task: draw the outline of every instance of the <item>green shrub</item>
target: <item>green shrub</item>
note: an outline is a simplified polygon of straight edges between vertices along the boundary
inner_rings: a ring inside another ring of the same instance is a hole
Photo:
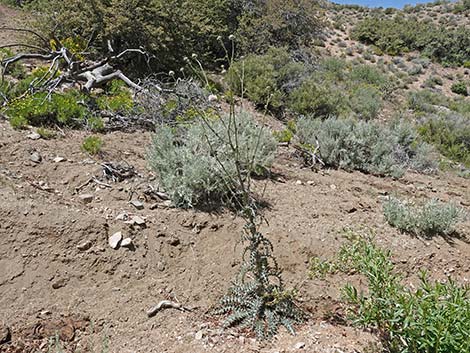
[[[442,106],[447,107],[449,103],[447,98],[440,94],[435,93],[429,90],[423,90],[419,91],[413,91],[408,94],[407,101],[407,107],[417,112],[427,112],[427,113],[436,111],[436,106]]]
[[[50,96],[44,92],[37,93],[15,101],[8,105],[5,110],[11,121],[16,121],[21,118],[34,126],[52,125],[57,124],[63,126],[69,126],[73,127],[80,126],[89,113],[88,109],[80,103],[85,98],[78,91],[70,91],[63,94],[54,93]]]
[[[446,282],[431,282],[423,271],[420,275],[420,281],[414,290],[409,289],[402,285],[402,280],[391,259],[390,251],[382,250],[370,241],[363,238],[356,238],[352,243],[342,247],[340,252],[341,266],[348,271],[356,271],[366,277],[368,286],[367,291],[363,291],[349,284],[343,290],[344,296],[350,306],[349,311],[349,316],[353,323],[362,327],[377,330],[387,351],[399,353],[418,353],[425,352],[448,353],[458,353],[470,351],[470,342],[467,334],[470,330],[470,288],[466,286],[460,286],[450,279]]]
[[[392,197],[386,200],[383,205],[384,215],[388,223],[401,231],[417,235],[431,236],[438,235],[449,235],[455,232],[455,225],[462,219],[463,215],[462,211],[453,204],[448,204],[442,203],[436,200],[432,200],[420,207],[413,206],[407,203]]]
[[[103,143],[102,139],[98,136],[89,136],[84,139],[84,140],[81,146],[81,149],[85,152],[90,153],[88,154],[94,155],[98,154],[101,150]]]
[[[271,47],[287,47],[291,49],[297,49],[310,44],[315,40],[319,41],[319,34],[322,30],[324,25],[321,19],[321,5],[319,1],[315,0],[269,0],[265,1],[251,1],[247,2],[243,5],[246,9],[239,18],[239,25],[237,31],[237,36],[239,44],[239,48],[242,54],[251,53],[257,53],[261,54],[267,51]]]
[[[15,129],[23,129],[27,127],[28,125],[28,121],[25,117],[18,115],[16,116],[14,116],[9,119],[10,125]]]
[[[284,105],[287,93],[286,88],[292,86],[306,72],[306,68],[301,64],[293,61],[287,50],[280,48],[272,48],[264,55],[249,55],[244,59],[235,63],[230,69],[228,77],[230,85],[238,95],[245,95],[260,107],[267,107],[271,109],[279,109]]]
[[[325,83],[323,85],[319,84],[313,79],[308,79],[302,83],[299,87],[293,90],[289,96],[288,107],[294,112],[303,115],[312,115],[316,117],[326,118],[332,116],[337,116],[344,110],[347,104],[344,97],[343,92],[340,91],[333,86]]]
[[[244,113],[236,117],[236,126],[229,125],[226,117],[207,120],[196,119],[192,124],[180,125],[176,130],[166,126],[159,129],[154,136],[152,145],[148,152],[148,160],[151,167],[159,176],[161,184],[175,205],[179,207],[193,207],[208,206],[222,203],[231,195],[238,192],[232,182],[236,180],[237,167],[235,163],[236,158],[240,161],[239,165],[243,174],[252,160],[257,167],[259,173],[263,173],[269,168],[274,156],[277,144],[270,132],[258,126],[248,114]],[[239,147],[238,158],[234,156],[229,144],[237,132]]]
[[[380,90],[374,86],[369,84],[362,84],[352,91],[352,95],[350,98],[350,102],[351,108],[361,119],[370,120],[376,118],[382,107],[382,96]]]
[[[117,80],[113,80],[108,86],[104,94],[99,95],[96,99],[96,102],[99,108],[104,111],[110,111],[114,113],[129,113],[133,109],[134,105],[134,101],[132,95],[130,91],[125,85],[122,81]]]
[[[41,127],[37,129],[37,133],[41,136],[41,138],[48,140],[46,139],[52,139],[56,137],[56,133],[54,131],[44,128]]]
[[[450,29],[423,21],[419,21],[414,18],[407,18],[403,16],[397,16],[387,19],[381,18],[378,16],[374,16],[361,21],[353,28],[352,37],[367,44],[371,44],[376,46],[391,55],[395,56],[413,50],[420,51],[424,56],[432,58],[442,63],[456,64],[460,65],[467,61],[470,56],[470,30],[467,26],[462,26]]]
[[[422,120],[418,130],[425,141],[436,146],[440,153],[449,158],[455,161],[463,163],[470,167],[470,115],[463,115],[450,113],[448,114],[431,115]]]
[[[326,165],[349,170],[356,170],[379,175],[387,175],[399,178],[407,167],[425,173],[429,173],[437,170],[437,164],[429,148],[417,139],[417,134],[413,127],[403,122],[385,126],[371,122],[332,118],[323,121],[309,118],[301,118],[297,124],[297,133],[301,144],[308,148],[315,149],[318,140],[319,146],[318,155]]]
[[[387,77],[382,74],[377,68],[371,65],[360,65],[353,67],[350,73],[350,79],[358,83],[362,83],[367,84],[374,85],[378,87],[383,87],[387,82]]]
[[[451,91],[456,94],[458,94],[464,96],[468,96],[468,91],[466,82],[460,81],[455,83],[451,85]]]

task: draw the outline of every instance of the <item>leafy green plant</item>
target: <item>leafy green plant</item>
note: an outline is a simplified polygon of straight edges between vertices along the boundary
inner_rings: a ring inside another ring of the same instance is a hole
[[[265,55],[250,55],[232,65],[229,72],[228,78],[230,86],[238,95],[247,97],[260,107],[265,107],[276,110],[281,108],[285,103],[287,94],[286,87],[291,87],[293,83],[297,82],[306,73],[306,68],[301,64],[293,61],[286,49],[280,48],[270,48]]]
[[[352,93],[350,100],[351,109],[362,119],[369,120],[376,118],[382,107],[382,96],[380,90],[374,86],[369,84],[364,84],[355,88]]]
[[[436,146],[440,153],[454,161],[460,162],[470,167],[470,116],[452,113],[446,114],[438,114],[430,115],[423,119],[417,130],[425,141]]]
[[[84,139],[84,140],[81,146],[81,149],[85,152],[90,153],[88,154],[94,155],[98,154],[101,150],[103,145],[103,143],[102,139],[98,136],[89,136]]]
[[[47,140],[48,139],[52,139],[56,137],[56,133],[55,132],[51,130],[46,128],[41,127],[36,130],[36,131],[41,137],[42,138]]]
[[[30,124],[35,126],[52,125],[56,124],[64,126],[76,127],[82,124],[89,113],[88,108],[80,103],[86,98],[76,91],[70,91],[63,94],[58,94],[54,93],[49,96],[47,92],[42,92],[19,99],[14,101],[5,108],[6,113],[10,118],[10,122],[14,125],[15,121],[22,120],[26,121]]]
[[[348,284],[343,291],[345,299],[350,306],[349,311],[349,318],[354,324],[364,327],[377,330],[387,350],[394,353],[419,353],[423,352],[452,353],[466,352],[470,350],[470,344],[467,333],[470,329],[470,287],[459,285],[450,279],[446,282],[431,282],[425,273],[421,271],[420,280],[415,291],[401,285],[402,279],[398,274],[392,261],[390,251],[381,249],[371,241],[357,235],[351,242],[342,248],[340,255],[342,266],[356,271],[367,278],[368,287],[367,292],[363,291],[352,285]]]
[[[388,223],[401,231],[417,235],[433,236],[436,235],[450,235],[455,232],[455,226],[463,217],[463,211],[452,203],[446,204],[433,199],[420,207],[416,207],[392,197],[384,201],[383,205],[384,215]]]
[[[456,94],[458,94],[464,96],[468,96],[468,90],[466,82],[460,81],[455,83],[451,85],[451,91]]]

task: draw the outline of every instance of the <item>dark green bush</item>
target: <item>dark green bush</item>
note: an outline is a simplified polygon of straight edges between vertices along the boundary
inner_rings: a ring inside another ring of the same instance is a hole
[[[284,106],[290,89],[294,88],[306,73],[306,68],[300,63],[294,61],[291,57],[287,50],[280,48],[270,48],[266,54],[262,55],[250,55],[234,64],[230,69],[228,78],[230,85],[238,95],[244,95],[260,107],[267,107],[274,110],[279,109]]]
[[[386,19],[378,17],[368,18],[358,23],[354,28],[351,35],[356,39],[368,44],[372,44],[383,50],[387,53],[395,56],[413,50],[421,51],[424,55],[443,63],[463,65],[462,64],[470,59],[470,29],[464,26],[458,27],[453,29],[449,29],[414,19],[401,16]]]
[[[242,13],[237,31],[237,35],[240,49],[242,54],[251,53],[256,53],[260,54],[264,53],[271,47],[286,47],[294,49],[311,44],[315,39],[318,40],[318,35],[323,29],[324,25],[320,19],[322,15],[320,7],[320,1],[314,0],[268,0],[264,1],[243,1],[245,9]]]
[[[468,90],[466,82],[460,81],[455,83],[451,85],[451,91],[456,94],[458,94],[464,96],[468,96]]]
[[[455,161],[463,163],[470,168],[470,115],[463,115],[450,113],[446,114],[432,115],[425,118],[421,123],[418,130],[424,140],[436,146],[440,153],[449,158]]]

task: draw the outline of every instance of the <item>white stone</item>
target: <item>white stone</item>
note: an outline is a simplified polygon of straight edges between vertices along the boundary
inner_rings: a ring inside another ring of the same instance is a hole
[[[109,237],[108,242],[111,248],[116,249],[118,248],[120,243],[122,239],[122,233],[120,232],[118,232]]]
[[[83,203],[87,204],[93,201],[94,197],[92,194],[81,194],[80,196],[79,194],[79,198]]]
[[[128,247],[126,248],[132,247],[132,239],[130,238],[126,238],[124,239],[123,239],[121,243],[121,247]]]
[[[36,132],[31,132],[31,133],[27,135],[27,139],[28,138],[32,140],[37,140],[41,138],[41,136]]]

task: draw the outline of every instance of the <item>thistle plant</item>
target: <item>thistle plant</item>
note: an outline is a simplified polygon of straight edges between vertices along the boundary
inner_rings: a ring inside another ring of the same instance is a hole
[[[262,219],[252,186],[252,176],[259,173],[258,155],[263,145],[262,140],[264,128],[260,128],[256,143],[250,144],[251,149],[247,150],[243,143],[243,130],[238,121],[242,115],[236,110],[234,93],[229,92],[226,98],[230,105],[230,111],[227,119],[221,119],[223,129],[216,130],[209,117],[201,111],[201,118],[207,131],[206,140],[221,169],[225,173],[231,193],[230,200],[246,223],[243,230],[242,241],[246,244],[243,254],[243,262],[239,274],[226,295],[221,299],[220,307],[216,310],[216,314],[225,315],[224,327],[237,326],[252,330],[259,339],[268,339],[276,334],[280,326],[285,326],[289,332],[294,333],[294,324],[302,321],[304,317],[303,313],[295,304],[295,291],[290,291],[285,289],[281,274],[281,270],[273,254],[273,245],[260,231]],[[230,172],[224,162],[216,152],[216,147],[219,143],[223,143],[234,162],[235,173]],[[224,46],[227,62],[233,64],[234,42],[234,37],[230,36],[232,47],[231,54]],[[243,72],[238,78],[243,88]],[[213,141],[214,136],[219,140],[217,144]],[[198,68],[202,67],[198,61]]]

